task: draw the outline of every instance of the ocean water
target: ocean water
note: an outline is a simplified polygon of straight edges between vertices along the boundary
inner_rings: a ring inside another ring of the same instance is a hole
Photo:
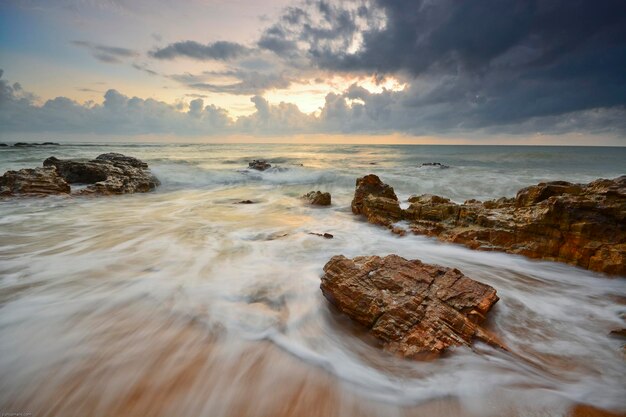
[[[85,144],[30,148],[0,148],[0,171],[39,166],[46,157],[91,158],[105,152],[119,152],[145,160],[163,183],[154,193],[110,197],[58,197],[0,200],[0,411],[59,416],[383,416],[564,416],[577,403],[626,413],[626,363],[621,340],[609,337],[610,330],[623,327],[626,310],[626,282],[563,264],[531,260],[507,254],[478,252],[419,236],[398,237],[353,215],[349,209],[356,178],[372,172],[394,187],[402,201],[413,194],[434,193],[458,201],[514,196],[519,188],[548,180],[583,182],[626,174],[626,148],[451,146],[284,145],[192,145]],[[331,308],[318,289],[323,267],[332,255],[385,255],[390,253],[461,269],[466,275],[495,287],[500,298],[486,325],[511,348],[511,355],[478,343],[472,348],[458,348],[434,362],[405,361],[385,353],[363,331]],[[334,203],[328,208],[307,207],[297,197],[311,190],[330,191]],[[248,171],[247,162],[253,159],[266,159],[275,167],[265,172]],[[441,162],[451,168],[421,167],[424,162]],[[335,239],[323,239],[308,232],[332,233]],[[233,204],[246,198],[258,202],[251,205]]]

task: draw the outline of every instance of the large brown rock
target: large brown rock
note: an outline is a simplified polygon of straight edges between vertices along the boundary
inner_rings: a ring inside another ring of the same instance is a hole
[[[62,160],[55,157],[50,157],[43,162],[45,167],[54,167],[58,173],[62,177],[70,184],[81,184],[88,185],[77,193],[82,194],[120,194],[151,191],[160,184],[159,180],[149,171],[146,163],[136,158],[127,156],[117,153],[109,153],[100,155],[95,159],[89,161],[71,160]]]
[[[403,356],[413,358],[441,353],[449,347],[463,345],[469,346],[475,338],[495,346],[504,348],[502,343],[479,325],[492,307],[498,300],[495,289],[464,276],[459,270],[426,264],[418,260],[407,260],[396,255],[390,255],[385,257],[365,256],[349,259],[341,255],[332,257],[324,267],[325,273],[321,279],[321,289],[325,297],[342,312],[355,321],[368,328],[372,334],[381,340],[385,349]]]
[[[402,215],[398,199],[392,187],[382,182],[378,176],[372,174],[357,179],[355,194],[351,204],[353,214],[362,214],[367,218],[370,223],[388,225],[401,219]]]
[[[58,175],[55,169],[51,168],[36,168],[34,169],[23,169],[16,171],[7,171],[4,175],[0,176],[0,196],[8,197],[17,195],[34,196],[41,196],[59,194],[70,194],[70,187],[66,181],[62,177]]]
[[[367,202],[371,199],[380,199],[378,190],[390,188],[378,179],[371,195],[366,194],[370,188],[357,185],[354,199],[362,202],[357,210],[353,209],[354,213],[365,215],[371,223],[390,226],[399,220],[409,220],[412,232],[437,237],[442,240],[463,244],[474,249],[503,251],[543,259],[564,262],[588,269],[615,275],[626,275],[626,176],[610,180],[600,179],[588,184],[574,184],[562,181],[543,183],[520,190],[514,199],[503,198],[482,203],[475,200],[467,201],[463,204],[456,204],[443,197],[427,195],[410,197],[410,207],[402,211],[395,204],[375,204],[369,210]]]

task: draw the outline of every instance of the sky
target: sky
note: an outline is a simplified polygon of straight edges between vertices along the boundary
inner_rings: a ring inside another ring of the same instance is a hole
[[[264,0],[0,0],[0,139],[7,141],[44,139],[149,141],[423,143],[605,145],[626,146],[626,0],[553,0]]]

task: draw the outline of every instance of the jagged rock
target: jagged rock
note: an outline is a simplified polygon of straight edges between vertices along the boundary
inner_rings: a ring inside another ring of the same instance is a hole
[[[398,199],[392,187],[382,182],[378,176],[372,174],[356,179],[356,188],[354,197],[351,204],[353,214],[361,214],[365,215],[370,223],[385,225],[389,225],[394,222],[400,220],[402,213]]]
[[[389,255],[383,258],[378,256],[363,256],[352,259],[339,255],[332,257],[324,267],[324,274],[321,279],[321,289],[325,297],[342,312],[369,329],[374,336],[381,340],[385,349],[402,356],[415,358],[427,354],[440,354],[449,347],[461,345],[469,346],[475,338],[498,347],[505,348],[501,342],[479,325],[498,299],[494,288],[470,279],[458,270],[434,265],[425,264],[418,260],[407,260],[396,255]]]
[[[310,191],[310,192],[300,197],[307,202],[312,205],[327,206],[331,205],[331,194],[327,192],[315,191]]]
[[[55,168],[59,175],[71,184],[89,184],[86,188],[80,190],[77,194],[119,194],[151,191],[161,183],[148,169],[147,164],[135,158],[116,153],[107,153],[99,156],[95,159],[90,161],[68,160],[61,160],[55,157],[50,157],[44,161],[44,166]]]
[[[383,205],[380,199],[380,190],[392,189],[374,176],[366,176],[369,187],[362,186],[363,179],[358,179],[353,202],[353,212],[365,215],[371,223],[390,226],[399,220],[409,220],[412,232],[437,237],[442,240],[463,244],[474,249],[503,251],[543,259],[564,262],[607,274],[626,275],[626,175],[612,180],[600,179],[588,184],[574,184],[562,181],[543,183],[520,190],[515,198],[502,198],[482,203],[474,199],[458,205],[446,198],[430,195],[414,196],[409,199],[410,207],[401,211],[396,199],[387,199]]]
[[[260,171],[264,171],[270,168],[271,168],[271,164],[270,164],[263,160],[254,160],[248,164],[250,169],[254,169]]]
[[[66,181],[52,168],[35,168],[33,169],[23,169],[16,171],[8,171],[0,177],[0,195],[5,197],[19,195],[41,196],[57,194],[70,194],[70,187]]]

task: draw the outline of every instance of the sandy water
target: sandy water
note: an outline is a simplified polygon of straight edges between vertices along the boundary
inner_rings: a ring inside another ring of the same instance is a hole
[[[626,150],[618,148],[473,147],[268,145],[80,145],[55,148],[0,149],[0,170],[39,165],[47,156],[90,157],[113,150],[146,160],[164,184],[154,193],[106,198],[69,198],[23,199],[0,202],[0,411],[62,416],[85,415],[320,416],[455,416],[562,416],[577,402],[626,413],[626,366],[620,340],[607,336],[611,329],[624,327],[626,282],[557,263],[534,261],[506,254],[477,252],[418,236],[398,237],[353,216],[349,208],[356,177],[372,172],[394,187],[402,200],[414,193],[437,193],[458,201],[514,195],[518,188],[545,180],[565,179],[580,182],[626,174]],[[335,254],[352,256],[390,253],[461,269],[466,275],[497,288],[500,299],[487,323],[513,350],[513,356],[478,343],[472,350],[461,347],[435,362],[410,362],[384,354],[364,332],[331,309],[318,288],[323,265]],[[329,209],[304,206],[297,196],[316,189],[332,192],[333,204]],[[260,173],[245,170],[248,160],[263,157],[279,168]],[[440,162],[451,166],[447,169],[419,167],[422,162]],[[308,232],[332,233],[335,239],[323,239]],[[233,204],[246,198],[259,202],[251,205]]]

